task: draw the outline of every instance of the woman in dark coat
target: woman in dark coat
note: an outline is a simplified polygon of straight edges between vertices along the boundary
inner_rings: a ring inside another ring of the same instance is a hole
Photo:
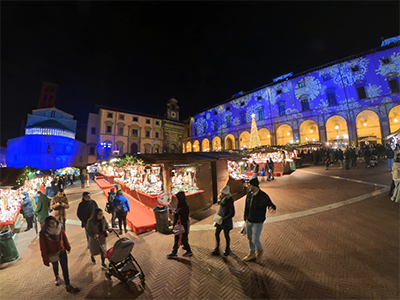
[[[217,203],[220,207],[217,215],[222,218],[222,224],[216,224],[215,239],[216,237],[216,248],[212,251],[212,255],[219,255],[220,251],[219,249],[220,243],[220,234],[223,229],[225,238],[226,244],[224,255],[227,256],[230,254],[230,237],[229,233],[233,227],[233,223],[232,219],[235,215],[234,202],[233,198],[231,197],[230,190],[229,186],[226,186],[221,189],[218,199]]]
[[[167,255],[167,258],[176,258],[179,245],[180,236],[182,236],[181,241],[186,251],[181,256],[188,257],[193,255],[190,246],[188,242],[189,224],[189,215],[190,211],[188,203],[187,204],[185,193],[181,191],[176,194],[178,201],[178,206],[174,216],[174,221],[173,226],[180,220],[182,226],[184,227],[185,231],[182,235],[175,235],[174,240],[174,244],[172,252]]]
[[[27,192],[25,192],[23,193],[24,197],[23,200],[21,204],[21,210],[22,214],[26,220],[27,222],[27,227],[25,231],[26,231],[30,230],[33,226],[33,218],[34,214],[33,213],[33,209],[29,196]]]
[[[80,289],[71,285],[70,284],[68,266],[67,251],[68,253],[72,250],[67,237],[60,223],[57,219],[52,216],[47,216],[44,221],[44,225],[39,235],[40,249],[43,262],[46,266],[50,266],[50,262],[52,264],[55,277],[55,285],[60,285],[62,281],[59,275],[59,263],[60,263],[67,292],[76,293],[80,291]],[[58,253],[58,257],[54,254]]]
[[[106,269],[108,268],[105,262],[105,258],[101,251],[101,246],[106,251],[107,248],[106,243],[107,231],[111,230],[110,229],[108,223],[104,217],[103,212],[100,208],[95,208],[91,217],[88,221],[86,228],[89,238],[89,244],[91,255],[91,259],[94,264],[96,263],[94,256],[100,254],[103,268]]]

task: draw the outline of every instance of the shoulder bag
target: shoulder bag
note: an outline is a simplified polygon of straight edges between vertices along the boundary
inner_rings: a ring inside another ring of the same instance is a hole
[[[176,235],[180,235],[184,233],[185,233],[185,229],[183,225],[181,223],[180,216],[176,224],[174,225],[173,232]]]

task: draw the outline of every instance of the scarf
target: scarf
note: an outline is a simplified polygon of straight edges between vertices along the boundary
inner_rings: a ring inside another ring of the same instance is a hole
[[[225,205],[227,201],[231,196],[231,194],[226,194],[224,198],[220,199],[218,199],[217,204],[223,206]]]
[[[48,227],[46,230],[46,237],[50,240],[55,242],[59,241],[60,237],[61,229],[61,224],[60,224],[55,228]]]

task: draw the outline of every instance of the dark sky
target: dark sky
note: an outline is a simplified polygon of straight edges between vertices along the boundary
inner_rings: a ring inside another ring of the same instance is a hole
[[[19,136],[21,122],[37,105],[42,81],[57,83],[60,87],[55,106],[74,115],[80,128],[84,128],[89,112],[93,111],[95,103],[156,115],[165,113],[166,102],[173,96],[179,101],[182,119],[210,106],[227,100],[234,94],[242,90],[247,91],[271,82],[273,78],[288,72],[298,73],[325,63],[380,46],[381,35],[386,38],[399,35],[399,2],[164,2],[86,2],[82,1],[10,2],[1,3],[1,144],[5,146],[7,139]]]

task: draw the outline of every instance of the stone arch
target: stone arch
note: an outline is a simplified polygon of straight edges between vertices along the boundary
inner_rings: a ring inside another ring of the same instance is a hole
[[[187,142],[186,148],[186,152],[192,152],[192,144],[189,140],[189,142]]]
[[[325,125],[326,129],[327,138],[327,142],[331,143],[335,146],[343,147],[347,145],[349,141],[348,138],[348,129],[347,122],[345,118],[339,115],[334,115],[327,120]]]
[[[240,149],[245,148],[249,148],[250,140],[250,133],[247,131],[243,131],[239,136],[239,145]]]
[[[378,143],[382,143],[381,127],[378,115],[374,111],[368,110],[364,110],[357,115],[356,120],[356,124],[358,140],[359,145],[363,144],[366,142],[375,144]]]
[[[177,147],[173,142],[171,145],[170,143],[169,149],[169,153],[176,153],[177,149]]]
[[[151,150],[152,148],[151,144],[147,143],[146,142],[143,146],[144,150],[145,151],[143,152],[148,154],[153,152]]]
[[[259,134],[260,142],[262,146],[265,145],[271,145],[271,140],[270,131],[266,128],[260,128],[258,132]]]
[[[229,134],[225,137],[224,142],[225,150],[230,150],[235,149],[235,137],[231,134]]]
[[[116,148],[119,152],[119,156],[120,155],[124,153],[124,142],[122,141],[117,141],[116,144]]]
[[[300,125],[299,130],[300,138],[300,142],[303,143],[310,141],[318,141],[320,140],[318,127],[317,123],[313,120],[304,120]]]
[[[291,126],[287,124],[283,124],[278,127],[276,132],[277,140],[277,145],[281,145],[288,144],[292,142],[293,144],[293,131]]]
[[[200,144],[198,140],[195,140],[193,143],[193,152],[199,152],[200,150]]]
[[[212,151],[221,151],[222,147],[221,149],[221,138],[217,136],[215,136],[212,141]]]
[[[201,144],[201,148],[202,152],[209,152],[210,150],[210,143],[208,139],[206,138],[204,138]]]
[[[398,106],[394,106],[390,111],[388,116],[389,120],[390,133],[392,133],[400,129],[400,105],[396,105]]]

